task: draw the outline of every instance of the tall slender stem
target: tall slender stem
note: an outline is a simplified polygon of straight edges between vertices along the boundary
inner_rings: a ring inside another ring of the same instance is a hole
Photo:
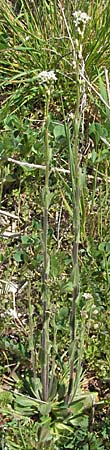
[[[90,18],[87,14],[80,11],[75,11],[73,15],[74,27],[75,35],[75,39],[74,44],[70,33],[68,25],[65,17],[64,10],[62,10],[62,13],[66,27],[69,38],[71,43],[73,54],[73,67],[75,71],[76,75],[76,100],[77,102],[75,111],[74,128],[74,134],[73,153],[72,150],[71,145],[69,145],[70,157],[70,167],[72,188],[73,204],[73,232],[74,238],[72,255],[73,267],[72,273],[73,287],[73,293],[71,315],[71,343],[75,344],[74,343],[75,339],[75,330],[76,306],[76,302],[79,292],[79,271],[78,256],[80,236],[80,176],[81,169],[80,166],[80,158],[79,147],[80,131],[81,119],[83,127],[82,125],[83,140],[84,138],[84,114],[82,115],[84,104],[83,100],[81,105],[82,82],[82,76],[84,80],[86,78],[83,76],[84,68],[84,61],[82,55],[82,39],[84,35],[85,27],[87,22]],[[70,371],[68,389],[65,401],[67,403],[69,402],[73,386],[74,370],[74,357],[72,354],[70,361]],[[82,65],[82,72],[81,74],[80,67]],[[83,96],[85,92],[83,89]]]
[[[44,361],[42,369],[42,376],[43,396],[43,400],[46,401],[48,397],[49,374],[49,354],[48,356],[49,350],[49,290],[48,286],[49,266],[48,243],[48,219],[49,197],[49,183],[50,161],[50,152],[49,143],[48,122],[48,118],[49,104],[50,98],[49,91],[48,89],[47,95],[47,99],[45,107],[45,162],[46,166],[45,173],[44,199],[43,198],[44,203],[43,212],[43,235],[44,255],[44,259],[43,282],[43,296],[42,294],[43,302],[43,320],[42,341],[42,345],[44,357]]]
[[[29,349],[31,353],[31,362],[33,373],[34,382],[36,382],[36,355],[34,343],[34,332],[33,315],[33,305],[31,303],[31,289],[30,280],[28,283],[28,293],[29,309]]]
[[[72,174],[72,180],[73,202],[73,230],[74,238],[72,254],[73,268],[72,272],[73,290],[72,306],[70,323],[71,327],[71,342],[75,342],[75,331],[76,303],[79,292],[79,272],[78,255],[80,236],[80,167],[79,144],[79,137],[81,117],[80,110],[80,90],[79,67],[79,62],[77,58],[76,74],[77,90],[77,104],[75,113],[74,126],[74,136],[73,153],[73,157],[72,159],[73,163],[71,168]],[[70,372],[68,390],[66,398],[66,402],[70,401],[69,400],[73,385],[74,371],[74,357],[71,357],[70,362]]]

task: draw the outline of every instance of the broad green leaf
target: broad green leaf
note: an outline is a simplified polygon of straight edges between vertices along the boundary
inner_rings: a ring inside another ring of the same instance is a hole
[[[37,409],[37,400],[32,399],[25,396],[26,395],[21,396],[18,394],[19,395],[15,394],[14,393],[15,403],[16,403],[20,406],[23,406],[25,408],[31,407],[30,408],[34,406],[34,408],[36,407]]]
[[[67,283],[66,281],[64,288],[64,292],[68,293],[72,293],[73,291],[73,285],[72,281],[68,281]]]
[[[21,238],[21,240],[22,244],[26,246],[32,244],[33,240],[32,238],[26,235],[22,235]]]
[[[105,251],[105,247],[106,243],[105,242],[101,242],[98,247],[98,250],[102,253]]]
[[[89,128],[89,130],[90,134],[91,134],[95,135],[96,131],[95,125],[95,121],[94,123],[93,121]]]
[[[68,314],[68,307],[66,306],[62,306],[64,307],[60,308],[58,315],[58,319],[61,320],[65,320],[67,318]]]
[[[42,405],[43,404],[39,405],[39,412],[40,412],[42,416],[48,416],[48,415],[51,411],[51,404],[46,404]]]
[[[58,395],[59,401],[64,399],[66,388],[64,383],[63,383],[59,385],[58,388]]]
[[[65,137],[65,128],[63,124],[59,124],[55,126],[54,129],[54,135],[55,139],[62,137]]]
[[[51,261],[50,268],[51,274],[53,277],[57,277],[60,272],[60,261],[58,259],[57,255],[53,254],[51,254]]]
[[[93,164],[97,158],[97,152],[95,150],[94,148],[91,154]]]
[[[110,243],[109,241],[106,245],[106,252],[109,253],[110,253]]]
[[[57,392],[57,387],[58,381],[56,377],[55,376],[52,383],[51,390],[49,396],[49,400],[53,400]]]
[[[66,431],[73,432],[73,431],[72,427],[65,424],[66,423],[58,422],[60,423],[55,423],[55,431],[58,431],[59,433],[63,431],[63,432]]]
[[[13,257],[15,261],[19,263],[20,262],[23,260],[23,252],[22,251],[18,251],[14,253]]]

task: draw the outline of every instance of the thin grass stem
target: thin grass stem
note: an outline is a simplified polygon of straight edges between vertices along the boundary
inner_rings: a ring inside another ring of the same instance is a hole
[[[49,140],[48,125],[48,118],[49,108],[50,96],[49,89],[47,93],[47,98],[45,108],[45,159],[46,163],[45,174],[45,182],[43,198],[44,205],[43,210],[43,235],[44,255],[43,253],[44,259],[43,282],[43,291],[42,295],[43,305],[43,320],[42,341],[42,345],[44,357],[44,363],[42,369],[42,377],[43,397],[43,401],[47,401],[48,397],[49,377],[49,318],[50,296],[48,284],[49,271],[50,259],[48,253],[48,218],[49,198],[50,194],[49,187],[50,162],[51,157],[50,156]]]

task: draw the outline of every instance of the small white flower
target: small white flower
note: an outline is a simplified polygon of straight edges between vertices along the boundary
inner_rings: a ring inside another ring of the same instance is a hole
[[[0,314],[1,320],[3,317],[4,319],[7,313],[5,312],[4,312]]]
[[[29,40],[30,36],[27,35],[25,39],[27,42]]]
[[[80,26],[82,24],[86,25],[86,24],[90,19],[90,18],[86,13],[81,11],[82,10],[78,10],[77,12],[76,10],[74,14],[73,12],[73,17],[75,26],[77,29],[79,25]]]
[[[94,325],[94,329],[97,330],[99,328],[99,324],[97,323],[95,324]],[[92,336],[92,338],[93,338],[93,337]]]
[[[67,118],[67,123],[71,126],[73,122],[74,118],[74,113],[71,111],[72,112],[68,113]]]
[[[93,314],[96,315],[97,315],[99,311],[96,309],[94,309]]]
[[[92,299],[92,295],[89,293],[84,293],[83,296],[84,298],[90,300],[88,299]]]
[[[88,319],[88,315],[86,311],[83,310],[81,313],[81,317],[85,317],[83,318]]]
[[[55,74],[53,70],[49,71],[43,71],[39,73],[38,78],[41,84],[42,83],[48,83],[52,81],[56,81],[57,79]]]
[[[15,309],[11,309],[11,307],[7,312],[7,314],[11,316],[12,318],[17,319],[18,318],[17,313]]]

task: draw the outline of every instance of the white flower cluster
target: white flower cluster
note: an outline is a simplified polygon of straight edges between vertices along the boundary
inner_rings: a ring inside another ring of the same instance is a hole
[[[86,291],[83,295],[83,298],[87,300],[91,300],[92,298],[92,297],[91,293],[87,293],[89,292],[86,293]]]
[[[48,84],[53,81],[56,81],[57,79],[55,74],[53,70],[49,71],[44,71],[40,72],[38,76],[38,79],[42,85],[42,83],[46,83]]]
[[[76,10],[74,14],[73,12],[74,23],[76,28],[78,28],[81,24],[86,25],[86,24],[90,19],[90,18],[86,13],[81,11],[82,10],[78,10],[77,12]]]

